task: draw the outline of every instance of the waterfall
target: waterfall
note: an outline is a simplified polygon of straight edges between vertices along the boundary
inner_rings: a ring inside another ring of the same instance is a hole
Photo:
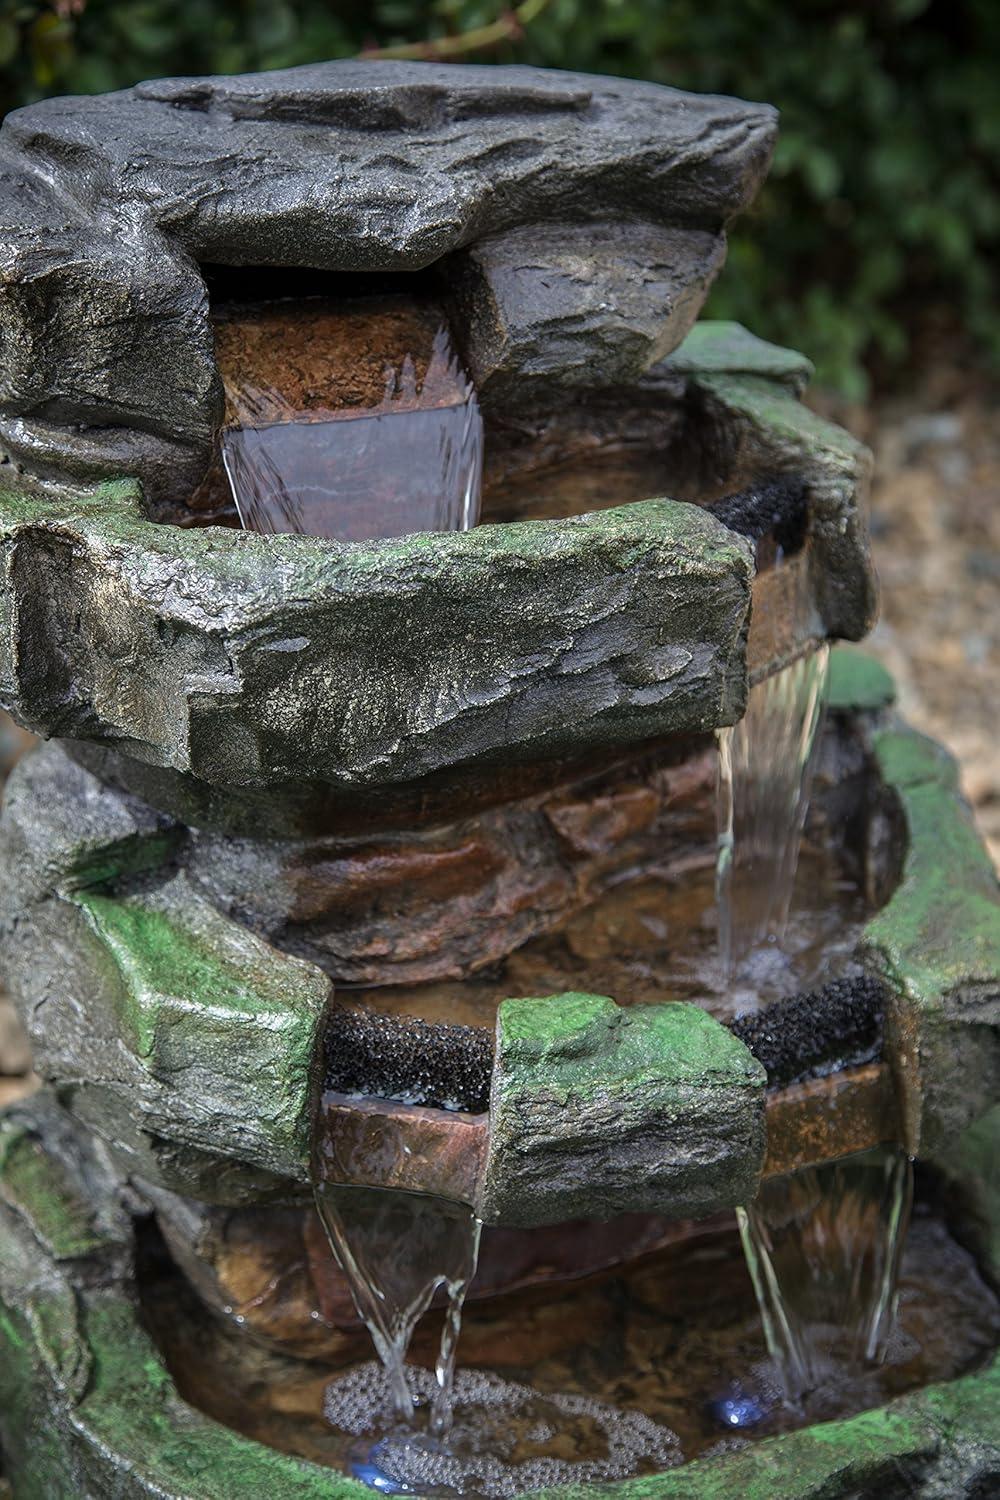
[[[335,1255],[348,1280],[353,1300],[386,1370],[393,1407],[398,1418],[411,1423],[415,1404],[404,1361],[415,1327],[439,1288],[446,1291],[447,1305],[436,1369],[436,1388],[428,1421],[432,1434],[443,1435],[450,1429],[456,1352],[465,1295],[476,1271],[481,1225],[471,1208],[426,1195],[390,1189],[322,1184],[316,1186],[317,1207]]]
[[[718,855],[716,881],[720,952],[725,974],[731,979],[763,943],[780,944],[788,917],[810,789],[813,751],[821,718],[830,649],[825,644],[751,688],[746,715],[736,726],[719,731],[717,798]]]
[[[789,1401],[796,1405],[807,1393],[867,1363],[882,1361],[894,1317],[897,1276],[912,1200],[912,1163],[898,1147],[886,1147],[765,1181],[754,1204],[736,1211],[769,1349]]]
[[[220,442],[222,463],[243,528],[267,534],[291,532],[346,541],[402,536],[416,532],[466,530],[477,524],[481,499],[484,444],[483,421],[475,391],[460,368],[444,327],[434,337],[423,379],[419,384],[413,356],[408,355],[398,371],[388,368],[385,396],[379,405],[341,410],[297,408],[280,391],[229,378],[226,391],[239,424],[224,427]]]
[[[757,1200],[737,1211],[746,1260],[754,1285],[768,1347],[788,1401],[798,1405],[807,1394],[882,1359],[894,1316],[896,1283],[912,1193],[912,1164],[893,1146],[763,1182]],[[716,886],[720,958],[729,985],[740,975],[751,993],[770,956],[780,951],[786,929],[811,786],[815,746],[822,717],[830,649],[824,644],[752,687],[743,720],[718,734]],[[808,637],[815,625],[806,571],[800,570],[785,592],[796,638]],[[788,567],[779,555],[777,569]]]

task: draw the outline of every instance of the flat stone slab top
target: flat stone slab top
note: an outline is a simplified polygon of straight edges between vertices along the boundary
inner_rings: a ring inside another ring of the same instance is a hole
[[[639,374],[684,338],[723,259],[726,222],[751,201],[768,167],[777,124],[773,108],[732,99],[689,94],[651,84],[526,68],[341,61],[252,75],[153,81],[112,95],[49,100],[8,115],[0,135],[0,334],[6,354],[0,382],[0,447],[36,471],[93,480],[130,473],[142,478],[149,500],[192,489],[207,463],[223,406],[201,265],[313,268],[333,272],[413,272],[438,263],[466,315],[471,370],[486,383],[516,384],[522,374],[597,387]],[[651,268],[637,277],[619,252],[626,223],[632,250]]]

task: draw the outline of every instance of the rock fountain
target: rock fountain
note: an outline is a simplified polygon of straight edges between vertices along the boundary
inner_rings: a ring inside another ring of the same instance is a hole
[[[723,259],[725,227],[760,185],[776,131],[770,108],[632,83],[531,70],[341,63],[250,77],[156,81],[106,98],[56,100],[14,113],[3,125],[0,702],[46,742],[11,777],[0,827],[2,962],[47,1088],[0,1117],[0,1445],[15,1496],[344,1496],[371,1492],[571,1494],[601,1482],[622,1496],[990,1495],[1000,1483],[998,1198],[988,1167],[1000,1128],[1000,897],[946,755],[894,715],[891,683],[843,647],[833,652],[820,722],[829,641],[861,639],[875,613],[864,514],[869,455],[801,402],[808,362],[697,313]],[[723,1305],[737,1208],[774,1358],[798,1376],[775,1393]],[[893,1319],[911,1157],[948,1213],[916,1224],[928,1286]],[[436,1379],[403,1366],[414,1322],[435,1298],[444,1325],[429,1336]],[[796,1266],[825,1234],[854,1278],[830,1258],[796,1302]],[[845,1357],[865,1367],[839,1406],[819,1365]],[[469,1372],[453,1366],[465,1292]],[[861,1340],[843,1356],[836,1302]],[[946,1350],[917,1328],[950,1319]],[[488,1437],[468,1453],[466,1409]],[[366,1364],[368,1322],[386,1370]],[[414,1395],[431,1409],[409,1436]]]

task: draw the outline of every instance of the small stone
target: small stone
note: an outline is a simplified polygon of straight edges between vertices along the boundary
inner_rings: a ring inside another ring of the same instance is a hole
[[[764,1152],[764,1069],[728,1030],[699,1007],[681,1002],[620,1007],[604,996],[565,994],[539,999],[507,1000],[499,1007],[489,1150],[481,1215],[485,1221],[525,1226],[586,1218],[603,1219],[631,1211],[660,1212],[673,1218],[698,1217],[751,1200],[756,1192]]]

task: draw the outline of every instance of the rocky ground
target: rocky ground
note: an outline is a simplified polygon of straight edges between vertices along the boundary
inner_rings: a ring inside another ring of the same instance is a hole
[[[817,403],[873,446],[877,456],[872,528],[876,562],[882,583],[882,617],[867,647],[883,660],[898,681],[902,709],[911,722],[948,745],[961,762],[964,787],[996,862],[1000,865],[1000,390],[991,390],[947,363],[922,382],[918,395],[884,402],[871,411],[847,410],[832,403]],[[10,1005],[0,996],[0,1108],[36,1087],[25,1042]],[[9,724],[0,729],[0,766],[14,759],[27,740]]]

